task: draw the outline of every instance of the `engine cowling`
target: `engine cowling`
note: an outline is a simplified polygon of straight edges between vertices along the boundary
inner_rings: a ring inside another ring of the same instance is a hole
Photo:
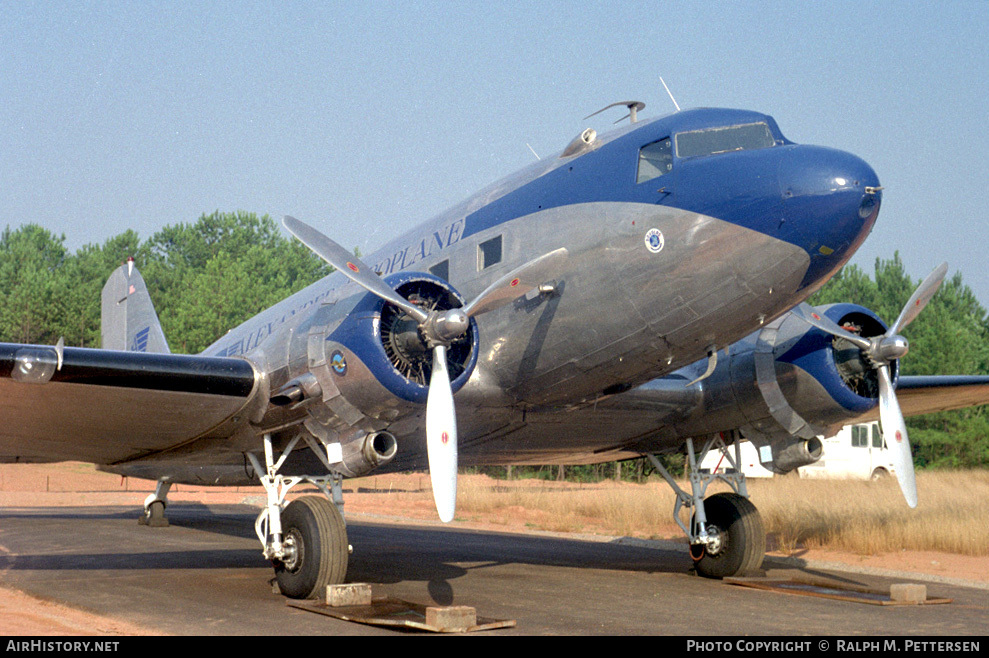
[[[397,308],[372,294],[366,294],[354,307],[340,324],[326,336],[324,352],[330,350],[330,362],[336,349],[345,356],[359,360],[379,384],[395,397],[412,403],[426,403],[431,369],[431,355],[418,324]],[[435,309],[442,310],[463,306],[465,300],[450,284],[430,274],[403,272],[386,277],[385,282],[412,303],[426,310]],[[478,353],[478,334],[476,321],[471,319],[469,331],[450,344],[447,350],[448,367],[451,374],[451,387],[455,393],[465,384],[476,365]],[[334,371],[341,380],[344,376],[337,367]]]
[[[323,305],[295,330],[289,344],[289,366],[279,383],[274,383],[271,404],[309,414],[303,426],[325,444],[340,443],[346,459],[340,461],[338,470],[349,474],[368,471],[382,463],[379,456],[364,449],[366,442],[412,408],[426,403],[432,365],[431,350],[417,323],[404,312],[374,294],[366,293]],[[401,272],[385,278],[385,282],[406,299],[425,310],[457,308],[464,305],[463,297],[448,283],[430,274]],[[452,391],[456,392],[467,382],[476,365],[478,356],[478,332],[476,322],[471,318],[469,329],[447,348],[447,359]]]
[[[769,470],[783,473],[818,460],[823,452],[819,436],[829,436],[850,420],[876,409],[879,399],[879,384],[875,368],[861,350],[844,338],[836,338],[789,313],[732,346],[711,377],[700,382],[701,402],[688,420],[677,424],[677,434],[697,436],[739,427],[744,436],[760,448],[760,459]],[[878,336],[886,331],[886,324],[868,308],[852,304],[833,304],[814,309],[851,332],[866,337]],[[701,370],[707,362],[700,362],[681,375],[693,379],[693,370]],[[895,383],[898,365],[894,362],[891,367]]]
[[[761,460],[771,470],[783,473],[821,459],[822,447],[818,436],[829,436],[851,419],[873,410],[879,404],[879,386],[877,371],[861,350],[846,339],[832,336],[807,324],[793,315],[787,315],[778,325],[765,328],[760,334],[752,354],[752,366],[756,376],[755,380],[769,417],[751,419],[747,435],[756,444],[762,443]],[[869,337],[882,335],[888,329],[880,317],[867,308],[852,304],[835,304],[816,308],[818,313],[827,317],[853,334]],[[894,383],[898,372],[898,364],[894,362],[891,367]],[[733,373],[736,382],[740,373]],[[741,360],[736,367],[743,367]]]

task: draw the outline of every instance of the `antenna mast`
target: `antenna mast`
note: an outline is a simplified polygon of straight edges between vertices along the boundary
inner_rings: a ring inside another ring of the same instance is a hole
[[[660,77],[661,82],[670,98],[676,108],[677,113],[682,110],[676,101],[662,77]]]

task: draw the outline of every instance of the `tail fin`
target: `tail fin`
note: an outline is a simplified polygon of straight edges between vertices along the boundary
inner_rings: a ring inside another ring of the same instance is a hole
[[[101,328],[103,349],[159,353],[171,353],[143,279],[134,264],[133,259],[129,258],[127,262],[114,271],[103,288],[102,295]]]

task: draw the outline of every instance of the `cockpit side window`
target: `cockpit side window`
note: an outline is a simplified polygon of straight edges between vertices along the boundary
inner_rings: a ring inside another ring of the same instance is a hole
[[[666,138],[646,145],[640,149],[638,166],[637,183],[642,183],[669,173],[672,169],[672,151],[670,138]]]
[[[774,146],[776,142],[766,122],[705,129],[676,134],[676,150],[678,158],[687,158],[743,150],[760,149]]]

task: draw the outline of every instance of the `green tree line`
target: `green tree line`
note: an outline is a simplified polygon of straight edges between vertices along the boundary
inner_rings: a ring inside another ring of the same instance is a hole
[[[69,346],[100,347],[100,293],[109,273],[132,256],[145,279],[172,351],[197,354],[230,329],[291,294],[329,274],[333,270],[298,241],[283,235],[272,218],[245,212],[217,213],[201,216],[195,223],[167,226],[142,242],[134,231],[129,230],[98,245],[89,244],[72,253],[65,247],[65,238],[34,224],[4,230],[0,240],[0,342],[54,344],[61,336]]]
[[[173,352],[196,353],[254,314],[327,275],[332,270],[299,242],[284,235],[270,217],[247,212],[213,213],[192,223],[167,226],[144,241],[131,229],[98,244],[89,244],[71,253],[63,238],[34,223],[5,229],[0,237],[0,342],[53,344],[62,336],[68,346],[100,347],[100,290],[111,272],[132,255],[147,284]],[[989,374],[989,318],[959,273],[947,279],[923,313],[903,333],[910,340],[911,351],[901,362],[901,375]],[[907,419],[918,467],[968,467],[989,465],[989,413],[986,406]],[[921,280],[908,276],[897,253],[890,259],[877,259],[872,277],[857,265],[846,266],[811,299],[812,303],[853,302],[871,309],[891,323]],[[640,478],[652,468],[628,463],[619,469],[599,466],[567,467],[566,474],[585,479],[610,478],[614,472]],[[560,471],[555,467],[541,471],[544,477],[559,477]]]

